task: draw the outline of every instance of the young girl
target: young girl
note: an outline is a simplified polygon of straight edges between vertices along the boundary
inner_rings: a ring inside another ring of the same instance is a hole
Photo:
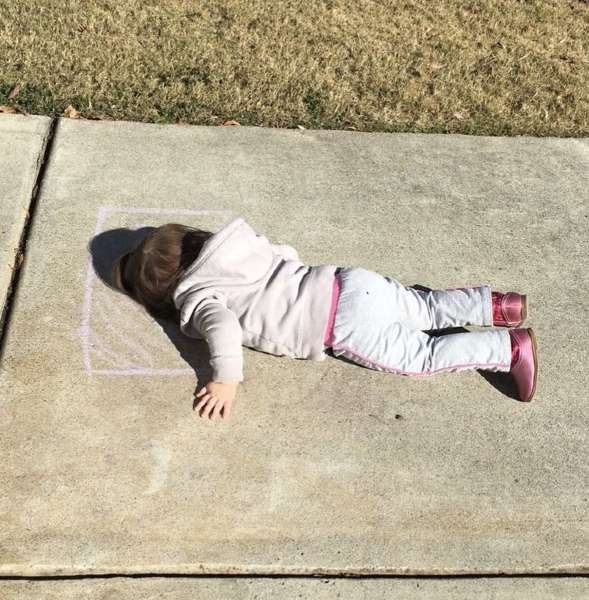
[[[469,325],[515,327],[521,325],[527,314],[526,297],[515,292],[500,294],[485,286],[420,291],[403,285],[392,278],[358,267],[338,267],[334,265],[305,266],[292,246],[271,244],[266,237],[257,234],[243,218],[236,218],[214,234],[178,224],[168,224],[155,229],[131,252],[121,257],[113,267],[113,282],[118,289],[128,294],[155,316],[178,319],[183,334],[206,340],[210,350],[213,380],[198,392],[196,409],[202,417],[227,418],[243,375],[242,345],[277,355],[325,361],[325,350],[330,347],[334,356],[342,356],[372,369],[407,375],[428,375],[472,369],[510,372],[514,378],[521,401],[529,401],[534,395],[538,370],[536,340],[531,329],[494,329],[433,337],[423,331]]]

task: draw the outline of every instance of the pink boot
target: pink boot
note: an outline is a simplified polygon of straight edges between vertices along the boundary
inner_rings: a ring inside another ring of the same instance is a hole
[[[527,316],[527,300],[526,296],[513,292],[509,292],[505,294],[492,291],[492,302],[493,326],[519,327],[523,322]]]
[[[527,402],[531,400],[535,392],[538,368],[536,339],[531,328],[525,329],[513,329],[509,331],[512,345],[512,359],[510,372],[515,381],[521,401]]]

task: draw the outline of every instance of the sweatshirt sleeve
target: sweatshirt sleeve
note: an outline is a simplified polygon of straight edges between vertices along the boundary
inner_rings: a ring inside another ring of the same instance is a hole
[[[187,333],[192,329],[197,331],[207,342],[211,358],[210,362],[213,372],[213,381],[243,381],[243,363],[242,330],[236,315],[219,299],[210,297],[201,301],[192,314]]]

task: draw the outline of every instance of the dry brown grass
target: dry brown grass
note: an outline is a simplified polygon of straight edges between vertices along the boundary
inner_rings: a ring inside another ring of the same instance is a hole
[[[27,0],[0,0],[0,104],[14,104],[33,114],[62,114],[70,103],[87,118],[211,124],[234,118],[246,125],[390,131],[441,132],[496,135],[589,136],[589,4],[580,0],[390,1],[364,0],[301,0],[295,1],[215,0],[193,1],[171,0]],[[8,95],[19,81],[23,88],[13,100]]]

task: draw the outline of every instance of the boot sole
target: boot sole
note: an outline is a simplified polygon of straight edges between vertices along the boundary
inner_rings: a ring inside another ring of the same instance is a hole
[[[520,324],[520,325],[526,320],[527,316],[527,296],[523,294],[522,301],[522,318]]]
[[[537,347],[537,341],[532,329],[528,327],[526,330],[530,336],[532,344],[534,364],[534,378],[533,385],[531,393],[529,397],[526,401],[527,402],[531,401],[535,393],[537,381],[538,370]]]

